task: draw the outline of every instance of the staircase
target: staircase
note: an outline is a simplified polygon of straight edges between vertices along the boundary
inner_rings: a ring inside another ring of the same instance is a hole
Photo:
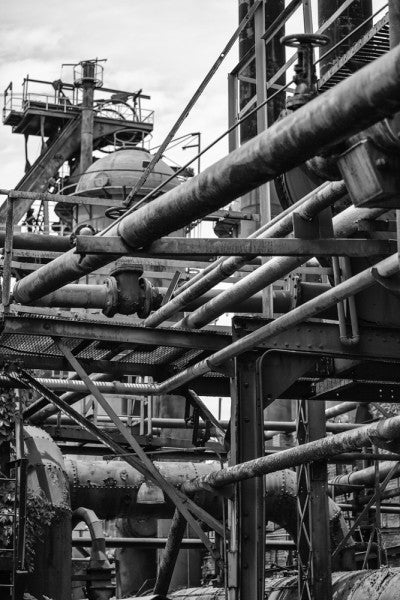
[[[40,155],[14,189],[24,191],[47,191],[48,180],[52,177],[56,176],[59,169],[66,160],[73,154],[79,150],[80,144],[80,127],[81,119],[80,114],[73,119],[69,121],[44,153]],[[14,200],[14,222],[17,223],[22,219],[33,202],[27,199]],[[0,223],[4,223],[6,216],[6,200],[0,207]]]

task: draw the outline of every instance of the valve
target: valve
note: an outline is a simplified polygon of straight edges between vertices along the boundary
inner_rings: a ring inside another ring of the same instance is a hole
[[[296,88],[293,96],[287,100],[287,108],[291,110],[295,110],[309,101],[317,94],[317,90],[316,86],[317,80],[314,62],[314,54],[313,49],[316,47],[321,47],[325,45],[329,42],[329,37],[318,34],[291,34],[281,38],[281,43],[286,46],[297,48],[297,62],[294,68],[295,72],[293,80],[296,85]]]

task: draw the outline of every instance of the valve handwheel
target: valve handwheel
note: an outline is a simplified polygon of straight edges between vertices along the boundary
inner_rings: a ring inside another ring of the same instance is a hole
[[[298,48],[302,46],[321,47],[326,45],[330,40],[330,38],[324,35],[320,34],[305,34],[294,34],[283,36],[280,41],[284,45],[290,47]]]

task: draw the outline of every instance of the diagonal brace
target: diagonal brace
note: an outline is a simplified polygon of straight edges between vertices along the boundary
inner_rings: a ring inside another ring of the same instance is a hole
[[[143,450],[140,445],[121,420],[92,381],[86,372],[67,346],[61,340],[53,339],[57,346],[103,409],[121,434],[139,458],[148,473],[155,482],[169,498],[201,539],[210,552],[215,553],[214,546],[212,545],[199,524],[193,516],[192,512],[202,520],[206,520],[207,524],[214,529],[222,536],[223,530],[223,525],[198,507],[193,501],[180,491],[175,489],[161,474],[150,459]]]

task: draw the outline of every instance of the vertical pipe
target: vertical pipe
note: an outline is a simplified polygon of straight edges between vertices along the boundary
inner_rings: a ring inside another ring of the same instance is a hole
[[[238,116],[238,80],[235,74],[228,74],[228,128],[231,128],[237,122]],[[239,144],[238,135],[238,129],[237,127],[231,131],[228,136],[228,148],[229,152],[236,150]]]
[[[180,512],[176,509],[171,524],[167,541],[158,572],[157,578],[153,592],[162,596],[166,595],[168,592],[174,569],[179,552],[181,543],[184,535],[187,523],[185,519]]]
[[[5,234],[4,251],[3,278],[2,299],[2,305],[3,311],[8,311],[10,302],[11,272],[13,245],[13,232],[14,210],[14,204],[12,199],[8,196],[7,201],[6,228]]]
[[[94,112],[93,109],[95,80],[94,75],[95,63],[88,61],[82,62],[83,78],[82,88],[83,92],[82,107],[81,134],[80,168],[80,172],[84,173],[92,163],[93,141]]]
[[[265,102],[267,94],[266,85],[267,85],[266,76],[267,69],[266,64],[266,52],[265,43],[262,37],[265,27],[265,3],[263,2],[255,12],[254,21],[255,49],[256,92],[257,101],[257,105],[265,104],[257,113],[256,117],[257,121],[257,134],[263,132],[268,126],[268,119],[267,106]],[[271,221],[271,182],[266,183],[257,189],[261,227]],[[269,318],[273,318],[272,286],[266,286],[262,291],[262,312],[265,317]],[[266,258],[261,261],[266,263]]]

